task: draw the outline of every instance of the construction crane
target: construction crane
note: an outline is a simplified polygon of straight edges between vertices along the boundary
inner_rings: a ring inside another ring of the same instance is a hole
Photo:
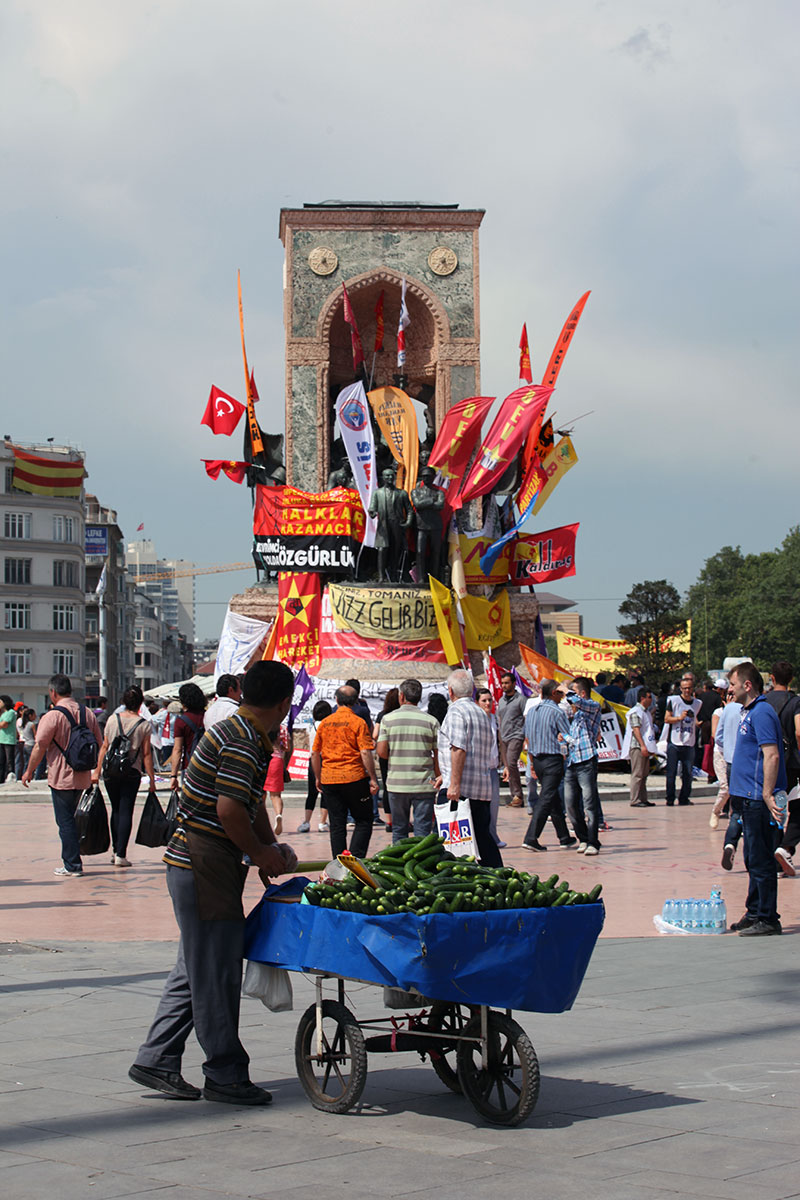
[[[129,577],[135,584],[142,584],[156,581],[233,571],[246,570],[255,570],[254,563],[250,561],[215,565],[203,567],[199,566],[183,569],[165,570],[152,573],[129,573]]]

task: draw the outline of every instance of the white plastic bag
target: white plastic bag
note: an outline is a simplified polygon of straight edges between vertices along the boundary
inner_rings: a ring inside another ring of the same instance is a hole
[[[288,971],[269,964],[248,960],[244,975],[241,995],[258,999],[273,1012],[291,1011],[293,1007],[293,991]]]
[[[471,819],[470,803],[468,799],[462,798],[455,802],[447,801],[434,805],[434,816],[439,834],[445,838],[445,848],[457,857],[476,856],[476,852]]]

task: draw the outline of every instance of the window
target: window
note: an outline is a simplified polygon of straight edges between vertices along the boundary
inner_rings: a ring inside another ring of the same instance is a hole
[[[94,654],[87,654],[85,660],[86,676],[98,674],[98,656]]]
[[[135,635],[135,640],[139,641],[143,641],[143,630],[137,627]]]
[[[58,560],[54,560],[53,565],[53,586],[60,587],[68,587],[75,588],[79,586],[78,579],[78,564],[72,561]]]
[[[8,675],[31,675],[31,652],[30,648],[19,649],[13,648],[9,648],[5,650],[5,673]]]
[[[76,627],[76,621],[75,619],[76,609],[74,605],[57,604],[53,606],[53,623],[52,628],[56,631],[74,631]]]
[[[135,666],[142,666],[142,653],[138,651],[135,654]]]
[[[152,665],[151,661],[152,657],[151,653],[145,651],[144,656],[144,666],[148,667]]]
[[[6,584],[30,584],[31,580],[31,559],[17,558],[6,558],[4,566],[4,579]]]
[[[87,615],[85,621],[85,628],[87,636],[97,636],[98,630],[98,620],[97,616],[91,615],[92,616]]]
[[[74,535],[75,529],[74,517],[57,516],[53,516],[53,538],[55,542],[73,543],[75,539]]]
[[[7,629],[31,629],[31,606],[29,603],[7,602],[4,604],[5,618],[4,627]]]
[[[53,674],[61,673],[70,676],[75,673],[75,651],[72,649],[53,649]]]
[[[151,642],[151,632],[152,632],[149,628],[145,628],[143,632],[143,640],[147,642]]]
[[[31,513],[7,512],[4,515],[4,537],[11,539],[31,539]]]

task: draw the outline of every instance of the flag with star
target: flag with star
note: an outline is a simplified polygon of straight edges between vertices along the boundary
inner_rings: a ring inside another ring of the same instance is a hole
[[[301,574],[280,571],[278,581],[278,605],[277,628],[273,657],[295,669],[304,665],[310,674],[317,674],[320,664],[320,634],[321,604],[320,575],[315,573]]]

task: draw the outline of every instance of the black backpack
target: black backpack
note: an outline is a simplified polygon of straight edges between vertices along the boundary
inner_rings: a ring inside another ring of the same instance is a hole
[[[79,718],[78,722],[67,708],[60,706],[55,706],[53,711],[63,713],[70,723],[70,732],[66,748],[62,747],[53,739],[54,743],[61,753],[71,769],[76,772],[92,771],[97,765],[99,749],[95,736],[86,721],[86,708],[79,704]]]
[[[116,714],[118,731],[110,745],[103,762],[103,776],[106,781],[119,782],[140,777],[140,772],[132,766],[132,736],[135,730],[145,721],[140,717],[130,728],[126,734],[123,729],[120,714]]]
[[[771,705],[778,716],[782,731],[783,737],[784,758],[786,767],[796,770],[800,767],[800,762],[794,725],[794,718],[798,710],[798,696],[792,691],[787,691],[783,693],[772,693],[776,696],[782,694],[785,698],[779,708]]]

